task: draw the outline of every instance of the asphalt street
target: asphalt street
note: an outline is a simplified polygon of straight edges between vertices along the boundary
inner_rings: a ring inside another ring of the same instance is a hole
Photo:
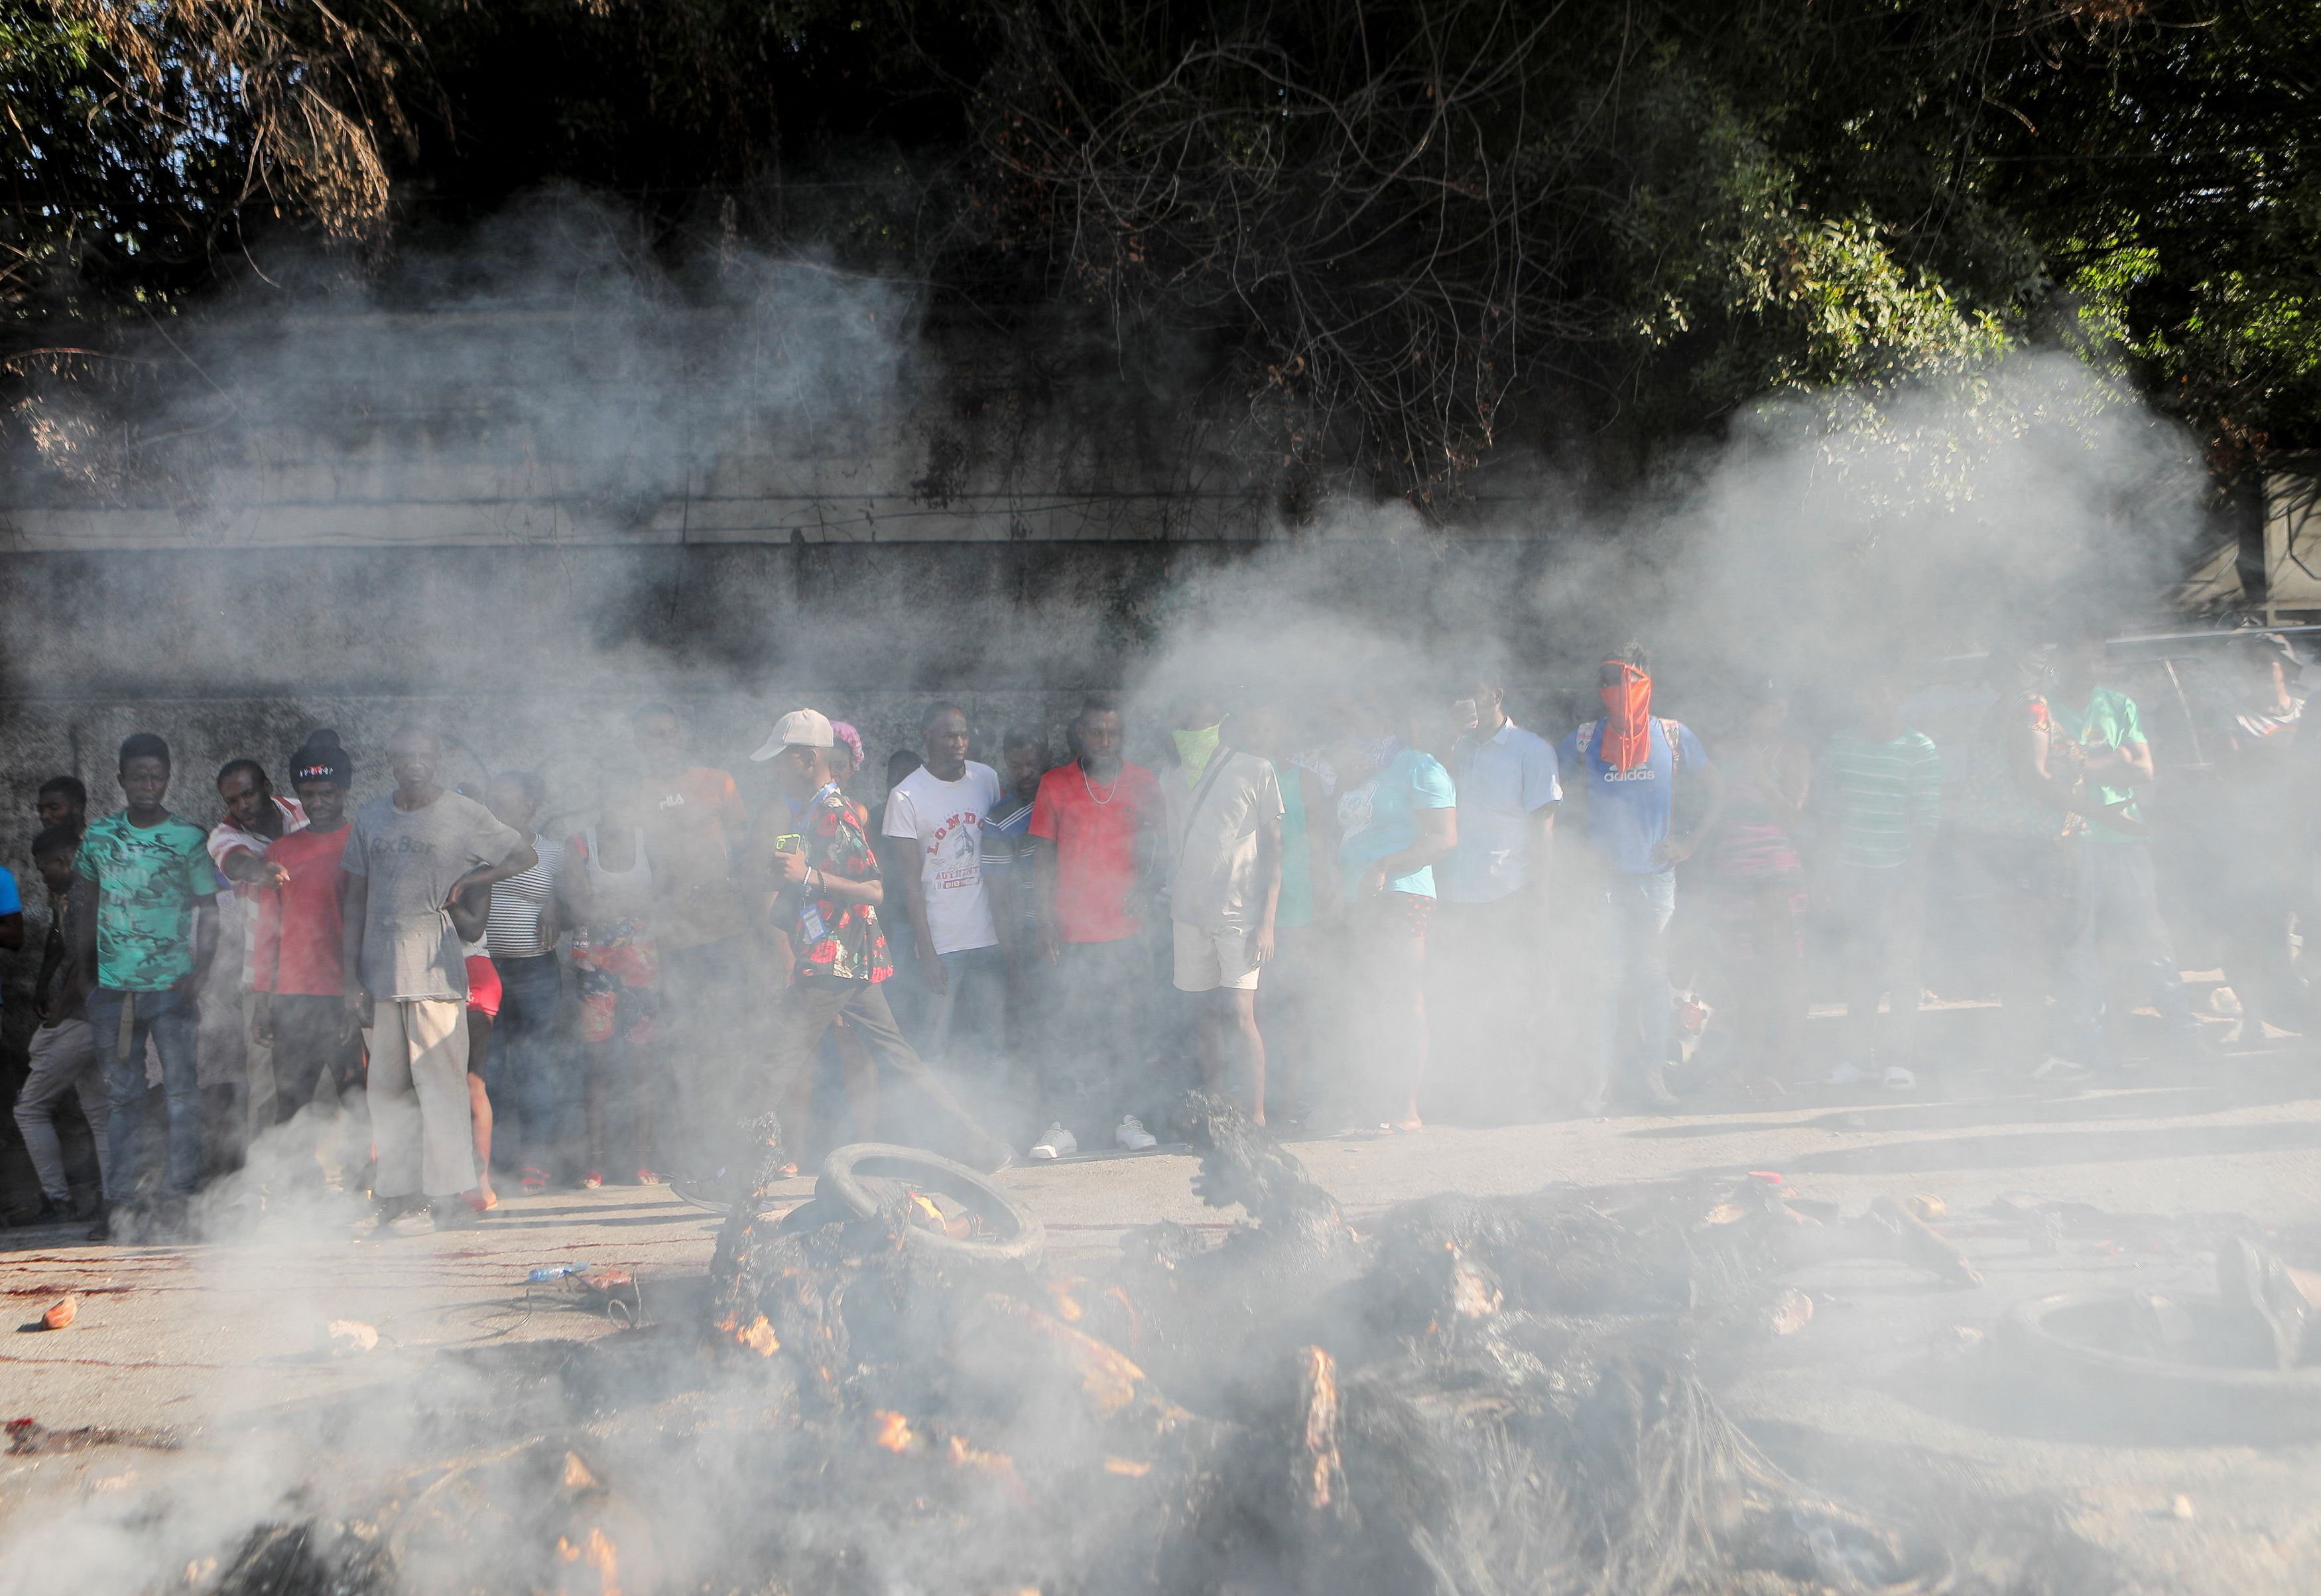
[[[2321,1220],[2321,1063],[2289,1050],[2057,1097],[2007,1091],[1971,1075],[1901,1099],[1876,1089],[1810,1091],[1759,1110],[1300,1139],[1290,1147],[1356,1224],[1393,1203],[1446,1191],[1515,1194],[1558,1181],[1606,1186],[1757,1170],[1852,1213],[1877,1195],[1938,1197],[1985,1283],[1955,1290],[1892,1263],[1825,1265],[1798,1278],[1816,1301],[1813,1321],[1760,1356],[1725,1396],[1730,1408],[1794,1469],[1842,1475],[1901,1452],[1938,1458],[2004,1489],[2056,1500],[2083,1532],[2168,1588],[2223,1591],[2321,1589],[2321,1445],[2155,1444],[1980,1374],[1991,1331],[2015,1302],[2051,1291],[2123,1284],[2179,1295],[2214,1290],[2214,1256],[2177,1223],[2189,1214],[2241,1214],[2279,1232],[2284,1253],[2312,1247]],[[54,1497],[119,1490],[171,1468],[214,1465],[255,1422],[376,1383],[410,1378],[446,1349],[514,1341],[620,1336],[623,1327],[562,1284],[527,1285],[531,1270],[568,1262],[631,1269],[647,1317],[680,1320],[697,1301],[716,1220],[659,1187],[523,1196],[470,1229],[355,1241],[345,1211],[311,1209],[242,1220],[204,1246],[88,1247],[68,1229],[0,1231],[0,1292],[20,1324],[66,1292],[81,1298],[77,1321],[59,1333],[26,1328],[0,1346],[0,1413],[62,1431],[92,1425],[126,1431],[119,1444],[0,1459],[0,1570],[9,1539],[37,1531]],[[1163,1219],[1223,1228],[1238,1216],[1202,1206],[1188,1151],[1166,1147],[1015,1168],[999,1178],[1048,1226],[1050,1261],[1066,1268],[1102,1263],[1128,1228]],[[2086,1206],[2057,1250],[2043,1253],[1992,1206],[2012,1192]],[[348,1319],[378,1331],[371,1351],[333,1351],[323,1326]],[[802,1202],[813,1183],[800,1178],[783,1195]]]

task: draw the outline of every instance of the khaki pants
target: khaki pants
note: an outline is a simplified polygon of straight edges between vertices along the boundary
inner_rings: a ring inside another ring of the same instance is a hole
[[[435,1198],[466,1192],[477,1184],[467,1073],[465,1004],[458,1000],[403,1000],[375,1002],[365,1039],[369,1062],[366,1093],[378,1156],[373,1194],[383,1199],[421,1193]]]
[[[70,1201],[59,1138],[53,1124],[57,1107],[67,1093],[76,1093],[93,1137],[101,1174],[110,1165],[110,1103],[102,1069],[98,1066],[92,1025],[85,1019],[75,1018],[35,1027],[29,1040],[28,1073],[20,1089],[13,1113],[45,1196],[60,1204]]]
[[[246,989],[240,995],[245,1063],[243,1147],[254,1144],[261,1133],[277,1123],[276,1087],[272,1059],[272,1042],[260,1040],[257,1033],[257,1017],[261,1000],[270,995]]]

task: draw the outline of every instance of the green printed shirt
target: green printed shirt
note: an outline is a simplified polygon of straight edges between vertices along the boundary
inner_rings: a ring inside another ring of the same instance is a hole
[[[206,832],[172,812],[150,830],[132,826],[123,811],[89,822],[76,859],[75,870],[96,884],[97,984],[105,989],[142,992],[162,991],[193,973],[195,966],[194,908],[217,892],[217,875],[206,851]]]
[[[2049,708],[2057,727],[2088,753],[2105,752],[2147,741],[2134,700],[2111,688],[2096,687],[2085,705],[2076,710],[2050,697]],[[2119,787],[2091,781],[2087,793],[2106,808],[2125,804],[2119,812],[2128,820],[2141,820],[2141,812],[2134,803],[2134,786]],[[2137,841],[2136,836],[2112,829],[2097,821],[2089,822],[2084,834],[2088,841],[2117,843]]]
[[[1823,753],[1819,791],[1832,826],[1840,866],[1873,869],[1895,868],[1909,862],[1914,842],[1931,837],[1940,821],[1942,767],[1934,742],[1922,732],[1908,731],[1892,741],[1874,742],[1852,733],[1842,733],[1830,739]]]

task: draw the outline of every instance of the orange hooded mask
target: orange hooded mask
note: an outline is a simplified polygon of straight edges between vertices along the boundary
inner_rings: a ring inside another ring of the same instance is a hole
[[[1620,670],[1621,682],[1598,688],[1606,709],[1598,750],[1599,758],[1615,771],[1626,772],[1646,763],[1649,757],[1652,681],[1647,672],[1626,661],[1606,660],[1604,666]]]

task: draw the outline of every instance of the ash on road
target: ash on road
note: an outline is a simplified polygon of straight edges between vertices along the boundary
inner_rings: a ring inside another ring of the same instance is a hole
[[[1994,1328],[2014,1303],[2050,1292],[2124,1286],[2168,1295],[2214,1292],[2214,1217],[2267,1232],[2291,1255],[2321,1234],[2321,1066],[2275,1056],[2058,1100],[1997,1096],[1965,1102],[1801,1096],[1770,1112],[1613,1120],[1295,1141],[1290,1147],[1356,1227],[1391,1204],[1448,1191],[1512,1195],[1559,1182],[1605,1187],[1736,1171],[1778,1172],[1787,1189],[1856,1211],[1876,1197],[1940,1199],[1946,1231],[1981,1272],[1980,1287],[1947,1289],[1900,1264],[1827,1264],[1795,1276],[1815,1304],[1810,1321],[1757,1356],[1725,1400],[1749,1431],[1800,1476],[1833,1483],[1903,1451],[1968,1472],[1994,1490],[2052,1497],[2080,1531],[2155,1588],[2224,1591],[2321,1589],[2321,1444],[2159,1443],[2088,1413],[2000,1394],[1980,1373]],[[697,1315],[718,1223],[660,1188],[610,1188],[509,1200],[473,1230],[352,1243],[339,1218],[267,1219],[241,1239],[184,1247],[90,1248],[65,1229],[0,1231],[0,1290],[25,1326],[68,1292],[80,1299],[69,1329],[16,1333],[0,1351],[0,1416],[35,1419],[0,1462],[0,1545],[36,1532],[53,1492],[101,1493],[222,1451],[270,1416],[411,1375],[446,1348],[620,1336],[624,1315],[561,1281],[526,1285],[529,1272],[563,1263],[626,1268],[646,1317]],[[1194,1194],[1192,1156],[1165,1149],[1012,1170],[1000,1183],[1047,1226],[1051,1262],[1103,1262],[1128,1228],[1165,1220],[1202,1227],[1230,1220]],[[2067,1208],[2071,1220],[2044,1235],[2005,1217],[2015,1193]],[[372,1327],[376,1347],[328,1333],[334,1319]],[[803,1202],[813,1183],[801,1178],[781,1194]]]

